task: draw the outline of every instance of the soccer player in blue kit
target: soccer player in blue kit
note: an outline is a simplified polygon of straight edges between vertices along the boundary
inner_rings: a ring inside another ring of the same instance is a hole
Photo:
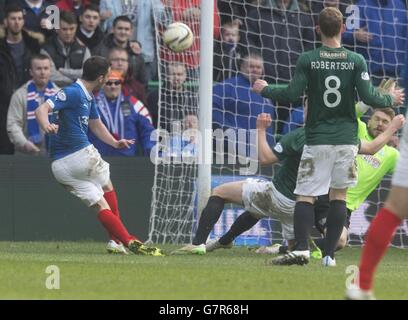
[[[94,146],[88,140],[88,127],[99,139],[115,148],[128,148],[134,141],[125,139],[117,140],[111,135],[100,119],[92,92],[100,90],[107,80],[110,69],[108,61],[101,57],[91,57],[83,65],[83,77],[71,85],[61,90],[53,97],[36,109],[36,117],[41,129],[50,137],[50,155],[52,159],[52,172],[57,181],[74,195],[79,198],[89,207],[96,209],[99,220],[119,247],[122,244],[135,254],[158,256],[163,255],[160,249],[147,246],[134,236],[130,235],[120,219],[115,191],[110,180],[109,164],[103,160]],[[58,116],[56,123],[50,123],[48,115],[51,111]]]

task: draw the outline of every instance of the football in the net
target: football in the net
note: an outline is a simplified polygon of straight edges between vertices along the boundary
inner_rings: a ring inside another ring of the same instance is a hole
[[[180,22],[176,22],[169,25],[168,26],[163,34],[163,40],[165,45],[173,51],[178,53],[188,49],[192,46],[194,38],[193,34],[190,28],[185,24]]]

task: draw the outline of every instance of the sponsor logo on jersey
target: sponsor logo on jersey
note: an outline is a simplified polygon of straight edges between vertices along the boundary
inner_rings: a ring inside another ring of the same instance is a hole
[[[62,102],[66,101],[67,98],[65,92],[62,90],[60,90],[57,94],[57,100],[62,101]]]
[[[372,155],[361,155],[361,156],[365,161],[367,163],[373,167],[374,168],[379,168],[381,164],[381,161],[374,156]]]
[[[340,52],[334,52],[324,51],[320,51],[320,58],[327,59],[347,59],[347,52],[342,51]]]
[[[80,118],[80,122],[86,126],[88,126],[89,121],[89,117],[85,116],[81,116]]]
[[[369,76],[368,72],[363,72],[361,75],[361,77],[362,79],[367,81],[370,80],[370,76]]]
[[[283,152],[283,148],[281,144],[279,143],[278,142],[274,148],[275,151],[279,153],[282,153]]]
[[[131,107],[129,102],[125,101],[126,102],[122,102],[120,106],[121,109],[124,117],[127,117],[131,115]]]

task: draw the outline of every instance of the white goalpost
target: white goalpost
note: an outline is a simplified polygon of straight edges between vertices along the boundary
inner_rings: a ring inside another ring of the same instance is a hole
[[[211,175],[212,153],[212,113],[213,77],[213,45],[214,41],[213,37],[214,27],[214,1],[202,1],[201,12],[201,20],[207,23],[201,23],[200,64],[200,73],[199,106],[199,129],[203,138],[201,155],[202,163],[198,165],[197,197],[198,196],[197,212],[200,213],[204,208],[211,192]]]

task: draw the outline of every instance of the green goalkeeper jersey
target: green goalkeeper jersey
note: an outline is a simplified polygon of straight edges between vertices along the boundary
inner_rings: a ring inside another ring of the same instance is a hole
[[[360,207],[360,206],[381,181],[385,175],[393,172],[399,157],[399,151],[392,147],[385,145],[381,150],[374,155],[357,155],[356,159],[357,165],[358,179],[357,186],[350,188],[348,188],[346,201],[347,203],[347,208],[353,211]],[[361,140],[372,141],[373,139],[369,134],[365,123],[358,119],[358,135]]]
[[[355,109],[355,88],[361,100],[367,104],[376,107],[389,107],[393,103],[391,95],[379,93],[372,85],[367,70],[367,64],[362,56],[344,48],[331,48],[324,46],[317,49],[303,53],[298,60],[292,81],[287,86],[271,85],[262,90],[262,96],[286,103],[295,103],[305,91],[308,97],[308,113],[305,127],[306,145],[358,145],[357,133],[358,127]]]

